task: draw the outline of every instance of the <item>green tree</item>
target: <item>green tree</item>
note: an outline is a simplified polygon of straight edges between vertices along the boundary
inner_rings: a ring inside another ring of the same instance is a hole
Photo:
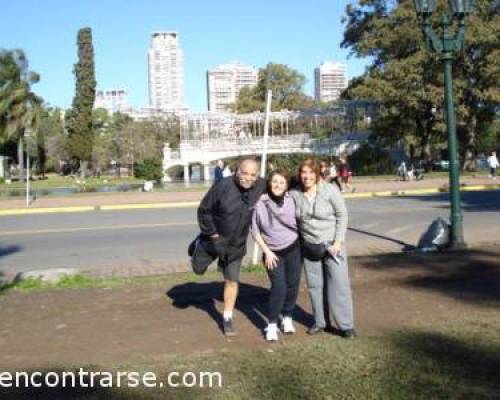
[[[64,122],[61,109],[49,107],[45,107],[41,114],[39,131],[40,136],[37,142],[38,158],[38,173],[43,176],[45,172],[50,171],[58,170],[60,161],[68,158],[65,144],[66,140],[66,136],[64,128]]]
[[[432,148],[445,140],[446,126],[444,120],[442,66],[437,54],[431,53],[426,49],[422,34],[416,20],[413,1],[363,0],[356,5],[350,4],[346,9],[346,26],[342,47],[350,49],[352,54],[358,57],[370,57],[372,61],[364,75],[352,81],[344,94],[344,98],[373,100],[381,104],[380,113],[373,123],[372,128],[376,135],[393,142],[403,138],[410,144],[416,144],[420,149],[420,157],[427,160],[431,158]],[[474,156],[478,133],[482,130],[477,121],[488,124],[492,119],[500,97],[498,85],[499,65],[500,22],[498,13],[494,13],[488,0],[477,0],[477,12],[469,18],[464,51],[458,56],[454,66],[454,86],[460,137],[462,141],[462,152],[466,160]],[[438,4],[438,14],[447,8],[446,1],[440,0]]]
[[[180,139],[180,126],[178,117],[172,117],[167,119],[161,118],[156,118],[144,121],[135,121],[126,114],[116,113],[109,117],[104,109],[95,109],[94,114],[94,128],[96,133],[95,144],[93,152],[93,162],[96,168],[103,169],[113,160],[129,168],[130,175],[134,175],[134,165],[149,158],[161,158],[164,143],[168,142],[173,149],[178,148]]]
[[[160,182],[163,176],[162,165],[161,159],[155,157],[153,158],[147,158],[142,161],[135,163],[134,174],[135,177],[153,181]]]
[[[24,135],[28,131],[38,137],[38,132],[42,99],[31,90],[31,85],[36,84],[40,78],[38,74],[29,70],[29,66],[27,58],[25,54],[22,50],[2,50],[0,53],[0,140],[3,142],[10,139],[16,141],[18,146],[19,179],[24,180]]]
[[[272,89],[272,111],[278,111],[283,109],[294,110],[308,108],[313,105],[313,100],[303,93],[303,88],[306,81],[304,76],[297,71],[287,66],[288,65],[268,63],[265,68],[259,69],[258,81],[256,86],[251,88],[246,87],[241,90],[237,100],[232,108],[239,113],[249,113],[255,111],[264,111],[265,107],[268,89]]]
[[[72,108],[66,113],[66,125],[68,134],[67,149],[72,159],[77,160],[80,165],[80,172],[82,177],[85,177],[88,164],[92,157],[92,152],[94,140],[94,134],[92,116],[93,107],[95,99],[96,84],[94,66],[94,51],[92,41],[92,33],[90,28],[83,28],[79,30],[77,38],[78,54],[78,61],[74,67],[74,72],[76,80],[76,88]]]

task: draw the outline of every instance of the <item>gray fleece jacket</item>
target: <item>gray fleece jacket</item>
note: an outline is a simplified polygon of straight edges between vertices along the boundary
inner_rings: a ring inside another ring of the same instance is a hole
[[[312,199],[308,199],[302,191],[298,190],[294,190],[290,192],[296,203],[296,214],[300,232],[304,240],[308,242],[317,244],[327,241],[345,241],[345,237],[348,223],[348,214],[344,199],[339,189],[334,185],[320,181],[317,186],[317,191],[316,196]]]

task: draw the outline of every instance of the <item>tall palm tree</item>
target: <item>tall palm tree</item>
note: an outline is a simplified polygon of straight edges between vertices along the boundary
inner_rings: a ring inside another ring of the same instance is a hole
[[[42,103],[42,99],[31,90],[31,85],[37,83],[40,78],[38,74],[29,70],[27,58],[22,50],[2,50],[0,53],[0,140],[3,141],[11,139],[18,142],[19,179],[24,180],[24,144],[23,140],[26,132],[29,131],[35,135],[38,130]]]

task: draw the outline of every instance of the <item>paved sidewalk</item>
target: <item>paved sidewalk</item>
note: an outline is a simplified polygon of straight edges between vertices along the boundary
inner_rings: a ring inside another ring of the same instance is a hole
[[[167,204],[175,205],[181,203],[193,206],[203,197],[205,191],[192,191],[164,192],[142,193],[141,192],[111,193],[102,194],[90,193],[57,197],[41,197],[32,203],[28,210],[38,210],[52,208],[84,207],[95,208],[113,206],[125,208],[133,208],[133,205],[155,205],[159,206]],[[359,178],[354,180],[355,193],[345,195],[348,197],[362,197],[369,195],[395,195],[395,192],[411,192],[408,194],[421,194],[430,193],[440,190],[446,190],[448,186],[448,178],[442,177],[414,181],[404,182],[393,180]],[[500,182],[494,181],[484,176],[478,177],[470,176],[461,178],[461,185],[465,188],[482,187],[478,189],[493,188],[500,188]],[[7,199],[0,201],[0,210],[27,210],[25,199]],[[74,209],[74,211],[86,211],[86,209]],[[63,211],[72,211],[68,209]]]

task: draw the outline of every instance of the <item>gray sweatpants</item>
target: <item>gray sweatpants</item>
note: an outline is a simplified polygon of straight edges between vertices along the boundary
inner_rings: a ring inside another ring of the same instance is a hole
[[[341,330],[354,329],[352,296],[351,287],[348,273],[347,256],[344,250],[341,257],[337,257],[339,262],[330,256],[325,257],[322,261],[312,261],[305,259],[304,262],[306,280],[311,301],[315,320],[316,327],[325,327],[326,323],[325,319],[323,290],[326,279],[326,289],[327,300],[330,316]],[[325,280],[324,273],[327,275]]]

